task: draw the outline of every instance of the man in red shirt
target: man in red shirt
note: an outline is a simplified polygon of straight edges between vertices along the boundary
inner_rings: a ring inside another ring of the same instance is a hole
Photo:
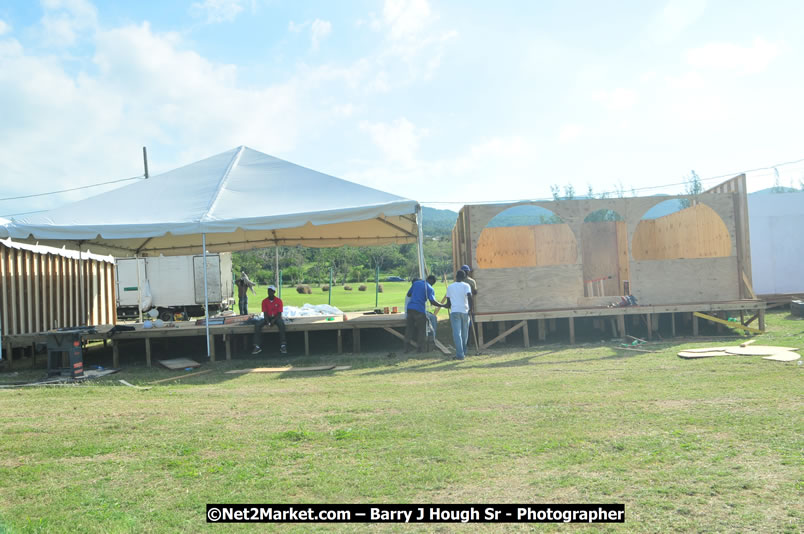
[[[283,305],[282,300],[275,295],[276,289],[274,285],[269,285],[267,289],[268,297],[262,301],[262,310],[264,318],[255,323],[254,342],[254,347],[252,354],[259,354],[262,350],[260,346],[261,340],[261,329],[266,325],[270,327],[276,324],[279,330],[280,346],[280,353],[287,354],[287,350],[285,332],[285,324],[282,317]]]

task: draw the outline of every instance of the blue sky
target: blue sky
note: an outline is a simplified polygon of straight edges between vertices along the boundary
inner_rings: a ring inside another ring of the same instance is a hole
[[[141,146],[147,146],[152,175],[243,145],[325,172],[437,206],[457,209],[461,202],[550,197],[550,184],[572,184],[578,192],[638,189],[682,182],[693,168],[703,178],[804,159],[803,135],[804,37],[800,29],[804,5],[796,1],[753,2],[688,0],[616,2],[481,2],[410,0],[356,1],[200,0],[184,2],[91,2],[87,0],[26,1],[0,3],[0,199],[76,187],[142,174]],[[59,195],[0,201],[0,216],[48,208],[105,190],[101,187]],[[804,162],[778,167],[781,185],[802,186]],[[749,173],[751,191],[774,185],[774,170]],[[682,192],[681,185],[637,193]]]

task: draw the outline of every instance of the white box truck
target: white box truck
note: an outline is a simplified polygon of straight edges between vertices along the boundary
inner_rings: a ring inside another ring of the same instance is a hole
[[[127,318],[138,317],[138,302],[141,301],[143,312],[156,308],[161,319],[167,321],[173,320],[175,313],[184,313],[186,317],[204,315],[204,267],[202,254],[192,256],[168,256],[116,259],[117,307],[118,317]],[[207,282],[210,313],[226,310],[234,305],[232,265],[231,253],[207,254]],[[137,273],[139,267],[139,278]]]

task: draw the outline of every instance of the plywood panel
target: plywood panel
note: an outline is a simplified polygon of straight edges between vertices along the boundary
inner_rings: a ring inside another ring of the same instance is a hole
[[[594,222],[583,224],[581,232],[583,264],[583,276],[586,288],[586,282],[602,279],[603,295],[587,292],[586,296],[619,295],[619,256],[617,235],[615,222]],[[597,283],[593,282],[592,287]]]
[[[629,262],[627,224],[623,221],[615,222],[616,237],[618,245],[618,273],[619,277],[618,294],[622,295],[625,294],[624,287],[624,281],[630,281]]]
[[[682,260],[637,261],[631,263],[632,291],[641,305],[655,305],[702,302],[715,302],[739,299],[739,287],[736,282],[737,278],[737,260],[734,256],[725,258],[709,258]]]
[[[583,296],[582,265],[551,266],[530,268],[485,269],[475,269],[474,277],[478,284],[478,294],[476,300],[476,309],[478,313],[571,308],[577,306],[578,298]]]
[[[702,203],[658,219],[639,221],[632,243],[632,253],[635,260],[687,259],[700,258],[725,257],[732,255],[732,239],[725,224],[715,211]]]
[[[477,268],[492,269],[519,267],[534,267],[569,264],[574,264],[577,260],[577,246],[573,232],[567,224],[551,224],[545,225],[484,228],[479,238],[476,253]]]

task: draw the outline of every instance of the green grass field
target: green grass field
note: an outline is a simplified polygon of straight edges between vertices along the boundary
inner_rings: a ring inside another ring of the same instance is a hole
[[[800,532],[804,519],[804,432],[802,399],[804,366],[736,356],[684,361],[674,355],[679,348],[730,345],[742,338],[651,343],[657,354],[620,350],[610,341],[578,345],[503,346],[456,363],[435,352],[408,358],[385,351],[359,355],[322,354],[310,357],[239,359],[203,365],[214,372],[142,391],[119,385],[118,378],[138,385],[183,373],[131,365],[115,375],[79,386],[0,389],[2,439],[0,443],[0,532],[164,532],[323,531],[453,532],[566,531],[566,525],[453,524],[399,525],[205,525],[205,503],[625,503],[626,523],[584,527],[584,532]],[[757,338],[757,344],[804,347],[804,322],[781,312],[768,314],[768,333]],[[327,362],[353,366],[350,370],[336,372],[230,375],[223,370],[288,362],[299,365]],[[0,374],[5,383],[42,376],[42,370]]]
[[[375,282],[366,283],[367,290],[363,292],[358,290],[359,283],[347,284],[354,288],[350,291],[344,290],[344,285],[333,286],[331,305],[335,306],[342,311],[365,311],[375,309],[375,297],[379,296],[379,308],[397,306],[401,312],[403,308],[406,294],[411,284],[407,282],[381,282],[384,291],[378,295],[375,294]],[[296,291],[295,286],[283,286],[281,297],[285,305],[301,306],[306,303],[315,305],[328,303],[328,294],[315,285],[311,285],[312,293],[308,295],[300,294]],[[256,295],[249,293],[249,313],[260,313],[262,300],[267,297],[267,285],[255,287]],[[438,296],[443,296],[445,290],[443,284],[437,285],[436,290]]]

